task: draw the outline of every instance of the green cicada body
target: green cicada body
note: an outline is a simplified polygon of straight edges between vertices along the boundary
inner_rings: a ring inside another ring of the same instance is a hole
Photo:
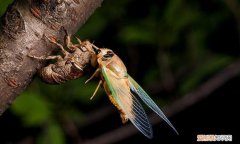
[[[143,133],[146,137],[151,138],[153,137],[152,127],[144,110],[136,96],[137,96],[150,108],[166,122],[167,122],[172,129],[178,134],[177,130],[174,127],[161,110],[143,89],[139,85],[127,72],[127,69],[122,61],[113,51],[109,49],[93,47],[95,49],[95,53],[98,65],[98,68],[91,78],[89,80],[94,76],[100,76],[101,79],[98,86],[93,95],[93,97],[101,84],[102,84],[110,100],[117,108],[120,112],[121,117],[124,124],[129,119],[139,131]]]

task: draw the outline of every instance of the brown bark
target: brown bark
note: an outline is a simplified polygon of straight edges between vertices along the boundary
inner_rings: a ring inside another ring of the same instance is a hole
[[[27,56],[30,53],[39,56],[47,55],[51,54],[55,48],[57,47],[47,42],[45,36],[49,36],[54,37],[62,43],[64,35],[63,27],[71,34],[75,33],[79,28],[102,2],[102,0],[16,0],[7,10],[5,14],[1,19],[0,28],[0,104],[0,116],[5,111],[14,100],[30,83],[36,71],[44,65],[41,61],[34,60]]]

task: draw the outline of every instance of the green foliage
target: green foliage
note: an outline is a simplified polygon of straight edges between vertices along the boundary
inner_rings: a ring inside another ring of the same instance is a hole
[[[137,25],[136,24],[132,25],[129,25],[124,27],[119,34],[119,38],[121,38],[122,42],[126,43],[137,44],[142,44],[140,43],[147,44],[151,44],[156,42],[153,36],[155,37],[156,34],[153,29],[155,29],[151,26],[141,25]]]
[[[38,94],[39,93],[32,93],[26,92],[22,94],[21,95],[21,96],[17,98],[15,102],[11,108],[13,112],[20,116],[21,116],[22,120],[26,126],[37,126],[41,125],[45,123],[49,120],[51,119],[51,113],[52,113],[50,105],[46,99]]]
[[[216,56],[208,58],[207,58],[202,62],[194,69],[192,71],[186,78],[182,80],[182,83],[180,87],[180,91],[181,95],[187,94],[188,92],[193,90],[193,88],[194,88],[201,84],[201,83],[205,78],[210,76],[218,70],[222,68],[231,62],[233,60],[229,57],[228,57],[221,55],[216,55]]]
[[[64,134],[62,128],[55,122],[51,123],[50,123],[39,137],[38,140],[38,144],[63,144],[65,143]]]
[[[124,10],[124,6],[125,8],[129,2],[125,0],[120,0],[122,1],[103,1],[103,3],[102,5],[104,8],[97,9],[95,13],[89,18],[85,25],[83,25],[81,29],[78,31],[76,35],[83,39],[87,39],[92,38],[90,39],[101,37],[101,35],[108,26],[110,26],[113,21],[117,21],[117,19],[122,17],[127,12]]]
[[[12,0],[0,0],[0,16],[2,16],[2,15],[6,10],[9,4],[10,4],[14,1]]]

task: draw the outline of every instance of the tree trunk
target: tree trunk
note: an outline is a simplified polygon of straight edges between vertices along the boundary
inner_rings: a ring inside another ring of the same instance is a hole
[[[33,76],[39,68],[43,67],[44,64],[27,56],[30,53],[39,56],[48,55],[52,53],[55,47],[47,42],[45,36],[51,36],[63,41],[64,34],[63,27],[66,29],[69,34],[75,33],[79,28],[102,2],[102,0],[16,0],[7,10],[3,17],[1,18],[0,29],[0,105],[0,115],[4,112],[19,94],[29,85],[32,80]]]

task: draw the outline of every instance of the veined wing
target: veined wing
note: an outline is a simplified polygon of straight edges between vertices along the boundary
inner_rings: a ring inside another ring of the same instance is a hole
[[[115,100],[126,115],[128,119],[132,122],[137,129],[143,133],[146,137],[151,138],[153,137],[152,127],[151,126],[148,119],[146,114],[143,108],[140,103],[135,96],[131,93],[128,83],[128,79],[126,78],[120,79],[115,76],[113,72],[105,67],[102,67],[102,73],[105,80],[109,89],[110,90],[114,100]]]
[[[140,97],[144,103],[148,106],[157,114],[167,123],[168,123],[171,128],[178,134],[179,134],[175,128],[168,119],[162,111],[149,96],[141,87],[132,77],[128,75],[128,77],[130,85],[130,89]]]

